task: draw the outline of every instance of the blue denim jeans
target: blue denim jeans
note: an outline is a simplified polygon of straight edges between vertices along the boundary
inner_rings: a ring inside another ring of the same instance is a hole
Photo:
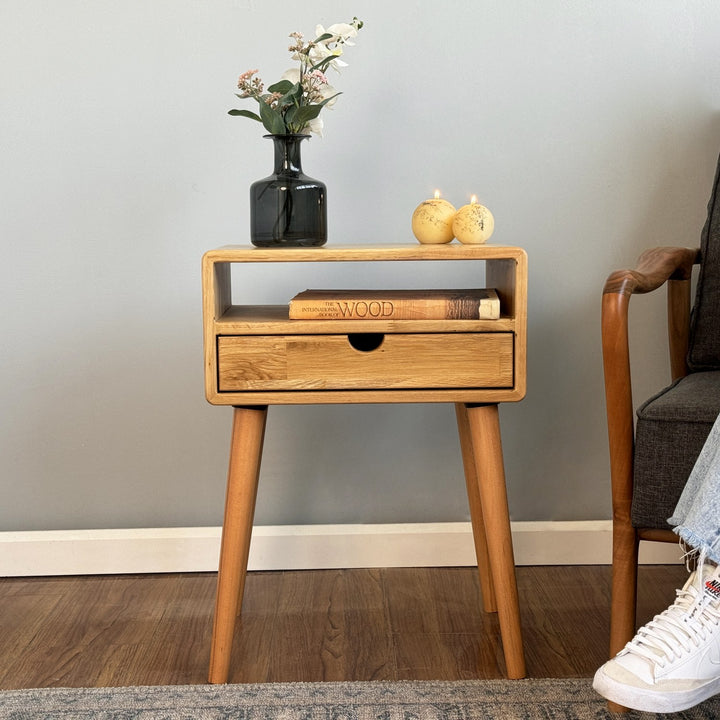
[[[691,548],[698,551],[700,555],[720,564],[720,416],[718,416],[692,471],[675,509],[672,517],[668,519],[674,530]]]

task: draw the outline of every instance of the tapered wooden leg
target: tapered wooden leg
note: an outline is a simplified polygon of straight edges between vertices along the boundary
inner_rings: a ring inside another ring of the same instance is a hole
[[[222,535],[209,673],[209,683],[226,683],[228,678],[235,623],[241,607],[248,560],[261,458],[267,414],[267,407],[234,408],[234,412],[224,520]]]
[[[614,656],[631,640],[635,633],[637,585],[638,539],[636,530],[628,523],[616,523],[613,528],[612,594],[611,599],[610,656]]]
[[[486,531],[489,560],[495,591],[500,628],[508,677],[513,679],[522,678],[526,674],[515,571],[502,450],[498,409],[497,405],[466,406],[466,410],[475,461],[478,485]]]
[[[614,657],[633,637],[635,633],[637,593],[637,580],[639,541],[637,533],[628,519],[623,521],[616,519],[613,525],[613,548],[610,628],[610,657]],[[625,712],[629,709],[609,700],[608,707],[613,714]]]
[[[497,612],[497,606],[489,561],[485,524],[480,496],[473,445],[465,405],[461,403],[455,404],[460,443],[467,489],[477,561],[481,587],[484,611],[489,612]]]

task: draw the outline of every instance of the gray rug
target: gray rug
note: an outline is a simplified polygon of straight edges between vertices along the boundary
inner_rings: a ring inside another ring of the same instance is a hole
[[[218,720],[543,720],[633,720],[668,719],[707,720],[720,718],[720,698],[712,699],[693,709],[672,715],[658,715],[632,712],[620,716],[609,713],[603,700],[593,692],[590,679],[564,679],[560,680],[482,681],[446,682],[435,681],[387,682],[286,683],[209,686],[163,686],[115,688],[21,690],[0,692],[0,718],[4,720]]]

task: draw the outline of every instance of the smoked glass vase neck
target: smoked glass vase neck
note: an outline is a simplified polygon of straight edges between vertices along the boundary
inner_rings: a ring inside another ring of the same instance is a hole
[[[301,151],[301,145],[302,141],[308,139],[309,135],[297,134],[289,134],[287,135],[274,135],[264,136],[272,139],[274,146],[274,173],[277,174],[284,172],[302,174]]]

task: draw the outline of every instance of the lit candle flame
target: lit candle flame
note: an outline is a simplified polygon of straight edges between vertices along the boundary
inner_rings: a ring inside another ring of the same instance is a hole
[[[440,193],[439,189],[436,189],[434,192],[434,197],[435,199],[439,199],[440,197]]]
[[[476,195],[472,195],[470,200],[471,204],[477,204],[478,200]]]

